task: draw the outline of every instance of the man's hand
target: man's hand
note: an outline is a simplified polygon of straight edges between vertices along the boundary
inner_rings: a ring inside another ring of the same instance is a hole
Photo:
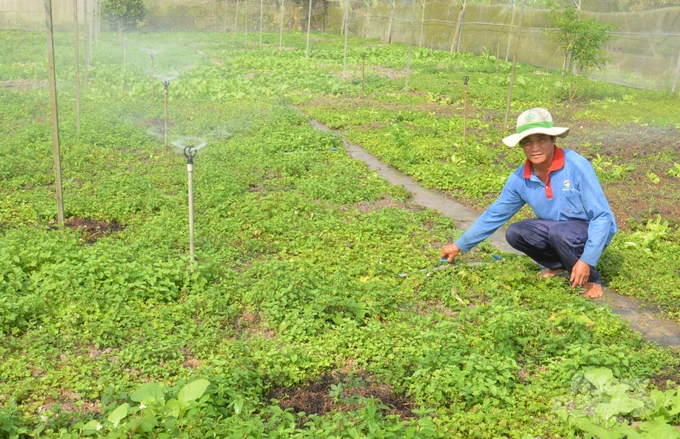
[[[455,242],[444,247],[441,253],[441,258],[446,258],[447,262],[451,263],[458,254],[459,254],[460,250],[455,244]]]
[[[571,273],[570,280],[572,288],[578,287],[584,285],[587,281],[589,277],[590,273],[590,266],[586,263],[580,260],[578,260],[574,266]]]

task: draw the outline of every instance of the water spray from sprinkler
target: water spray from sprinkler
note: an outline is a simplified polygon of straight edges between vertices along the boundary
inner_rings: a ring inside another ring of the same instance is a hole
[[[189,220],[190,259],[192,263],[195,262],[194,228],[193,188],[193,169],[194,159],[197,153],[197,151],[206,145],[205,139],[197,138],[190,138],[180,138],[173,142],[173,145],[181,149],[187,160],[188,182],[188,198]]]

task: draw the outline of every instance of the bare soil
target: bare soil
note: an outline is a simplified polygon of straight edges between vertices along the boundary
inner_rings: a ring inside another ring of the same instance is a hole
[[[321,377],[303,386],[290,388],[282,387],[272,389],[269,393],[269,399],[278,399],[278,405],[283,409],[291,409],[296,413],[303,412],[307,415],[323,415],[333,411],[339,411],[344,412],[355,411],[362,406],[360,399],[354,396],[359,395],[364,399],[376,398],[387,408],[382,410],[383,415],[395,414],[404,419],[410,419],[416,417],[412,411],[414,407],[413,402],[401,395],[396,394],[390,386],[378,382],[372,377],[368,375],[350,376],[342,372],[335,372]],[[334,398],[330,396],[333,386],[339,385],[343,388],[342,394]]]
[[[86,243],[91,244],[95,243],[99,239],[117,232],[124,230],[124,226],[116,222],[108,223],[91,219],[77,218],[69,218],[64,221],[64,226],[73,230],[78,230],[82,233],[83,239]],[[51,225],[51,229],[56,230],[58,226],[56,223]]]

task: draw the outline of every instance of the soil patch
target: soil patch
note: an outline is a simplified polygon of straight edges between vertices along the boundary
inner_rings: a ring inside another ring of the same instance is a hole
[[[376,382],[370,375],[358,375],[350,376],[344,373],[338,372],[323,376],[301,387],[288,388],[284,387],[275,388],[270,391],[268,397],[278,400],[279,406],[283,409],[291,409],[296,413],[303,412],[307,415],[313,414],[321,416],[333,411],[347,412],[354,411],[364,406],[364,400],[372,398],[378,399],[385,408],[381,409],[384,415],[395,414],[404,419],[410,419],[416,417],[412,411],[414,407],[413,402],[401,395],[396,394],[390,386]],[[307,421],[303,419],[302,424]]]
[[[70,218],[64,221],[64,226],[73,230],[81,231],[84,241],[89,244],[93,244],[99,239],[117,232],[124,230],[124,226],[116,222],[108,223],[91,219],[77,218]],[[52,224],[50,228],[54,230],[58,229],[58,224]]]

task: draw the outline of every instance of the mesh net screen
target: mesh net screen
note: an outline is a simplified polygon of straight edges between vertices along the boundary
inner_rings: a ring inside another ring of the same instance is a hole
[[[347,30],[353,36],[380,40],[386,43],[408,43],[437,50],[470,52],[498,56],[502,59],[512,60],[516,35],[520,33],[517,60],[537,67],[559,69],[563,67],[564,50],[548,38],[547,32],[553,25],[548,15],[550,11],[544,1],[527,0],[523,9],[521,0],[509,1],[399,1],[354,0],[346,1],[312,0],[311,29],[342,33],[345,12],[347,8]],[[607,43],[605,48],[610,61],[604,67],[590,71],[590,78],[636,87],[675,91],[680,67],[680,2],[665,0],[558,0],[557,6],[580,8],[582,20],[592,19],[615,26],[615,39]],[[309,2],[302,0],[281,2],[270,0],[146,0],[146,5],[150,13],[144,24],[145,30],[193,30],[209,32],[260,32],[278,32],[282,25],[283,32],[306,31]],[[44,30],[44,0],[0,0],[0,29]],[[71,0],[52,0],[55,29],[69,29],[73,13]],[[98,0],[79,0],[88,3],[88,15],[93,23],[98,12]],[[646,5],[648,10],[631,10]]]

